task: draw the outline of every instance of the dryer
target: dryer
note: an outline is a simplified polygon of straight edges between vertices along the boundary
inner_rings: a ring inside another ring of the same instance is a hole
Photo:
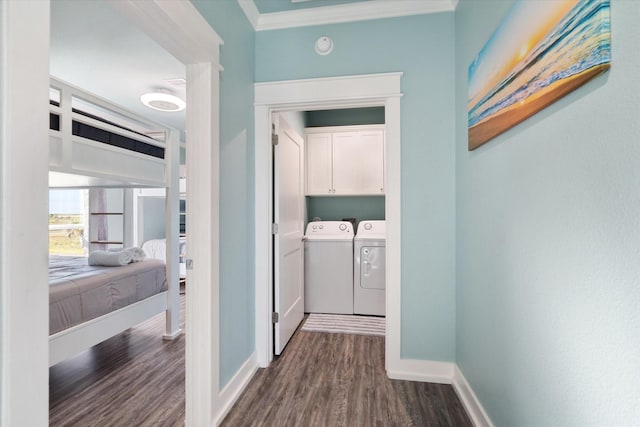
[[[345,221],[316,221],[308,224],[305,235],[304,272],[304,301],[305,313],[353,314],[353,241],[354,235],[352,223]]]
[[[385,262],[386,238],[385,220],[364,220],[359,223],[356,235],[354,239],[354,251],[353,310],[356,314],[385,316],[385,277],[386,273]]]

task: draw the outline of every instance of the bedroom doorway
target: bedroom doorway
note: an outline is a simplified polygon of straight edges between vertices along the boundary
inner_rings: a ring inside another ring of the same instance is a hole
[[[45,251],[46,244],[48,143],[46,94],[49,86],[50,1],[37,2],[0,2],[0,38],[3,48],[0,54],[0,90],[3,106],[0,110],[2,166],[3,177],[0,187],[3,196],[0,208],[4,220],[0,237],[0,265],[2,269],[2,307],[1,412],[3,425],[46,425],[48,417],[48,350],[47,317],[48,291],[45,258],[23,255]],[[195,267],[188,274],[191,285],[187,306],[190,313],[187,353],[186,425],[206,425],[215,411],[218,400],[217,316],[218,266],[217,241],[218,165],[211,153],[219,151],[219,47],[222,41],[190,2],[141,2],[125,0],[112,2],[140,28],[187,66],[187,74],[192,83],[188,84],[187,107],[193,112],[187,126],[194,142],[187,159],[192,179],[189,186],[190,206],[202,212],[200,235],[189,239]]]

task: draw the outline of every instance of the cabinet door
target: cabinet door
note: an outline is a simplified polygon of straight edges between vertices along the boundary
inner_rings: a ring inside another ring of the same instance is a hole
[[[306,169],[306,195],[331,195],[333,190],[331,161],[332,153],[332,133],[312,133],[307,135],[306,144],[307,167]]]
[[[365,194],[384,194],[384,130],[360,131],[360,161],[361,171],[359,183],[360,193]]]
[[[384,132],[380,129],[370,131],[354,131],[334,133],[333,138],[333,182],[336,195],[378,195],[384,193]]]

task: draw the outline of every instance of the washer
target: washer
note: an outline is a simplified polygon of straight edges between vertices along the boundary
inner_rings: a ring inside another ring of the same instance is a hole
[[[352,223],[346,221],[319,221],[308,223],[305,236],[305,275],[305,293],[304,297],[305,312],[312,313],[353,314],[353,243],[354,235]]]
[[[385,278],[386,270],[385,266],[386,232],[385,220],[366,220],[359,223],[357,233],[354,240],[354,314],[385,316]]]

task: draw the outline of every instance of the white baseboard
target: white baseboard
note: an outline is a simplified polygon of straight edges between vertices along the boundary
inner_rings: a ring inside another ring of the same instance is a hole
[[[446,384],[451,384],[454,372],[455,363],[449,362],[444,362],[423,360],[401,359],[392,366],[390,366],[387,372],[388,378],[395,379]]]
[[[455,365],[453,379],[452,383],[455,390],[472,422],[475,427],[495,427],[475,394],[466,379],[457,365]]]
[[[456,393],[460,399],[470,419],[475,427],[495,427],[475,394],[459,368],[455,363],[449,362],[444,362],[420,360],[401,359],[395,361],[394,366],[390,366],[387,373],[390,379],[394,379],[425,382],[445,384],[452,384]]]
[[[466,411],[475,427],[494,427],[491,420],[456,363],[419,360],[401,359],[399,363],[387,372],[389,378],[402,380],[426,382],[445,384],[452,384]],[[219,394],[219,401],[221,405],[214,423],[219,426],[258,369],[257,356],[255,351],[245,362],[234,376]]]
[[[258,368],[256,352],[254,352],[244,363],[225,387],[220,392],[218,401],[220,405],[217,415],[214,420],[214,425],[219,425],[223,420],[242,393]]]

